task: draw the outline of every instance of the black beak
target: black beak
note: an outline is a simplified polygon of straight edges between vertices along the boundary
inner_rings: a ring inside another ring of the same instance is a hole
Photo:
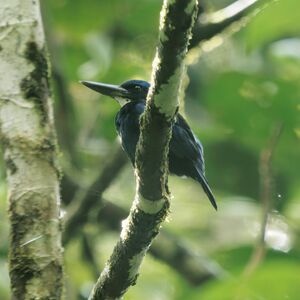
[[[81,81],[79,82],[91,89],[104,95],[109,96],[115,98],[115,97],[128,98],[126,97],[130,94],[129,93],[127,90],[116,85],[107,84],[89,81]]]

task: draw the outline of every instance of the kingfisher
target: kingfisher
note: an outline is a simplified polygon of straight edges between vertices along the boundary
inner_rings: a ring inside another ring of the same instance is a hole
[[[111,97],[118,101],[121,107],[115,118],[115,125],[120,138],[122,147],[127,154],[133,166],[135,165],[135,159],[136,147],[139,139],[140,131],[139,119],[145,109],[147,96],[150,86],[148,82],[141,80],[129,80],[119,85],[115,85],[90,81],[80,81],[83,85],[103,95]],[[207,180],[205,176],[205,168],[203,148],[202,144],[195,135],[182,115],[178,113],[175,118],[172,128],[172,135],[169,147],[169,172],[178,176],[184,176],[189,177],[196,181],[200,184],[214,208],[217,210],[217,206],[215,198],[210,188]]]

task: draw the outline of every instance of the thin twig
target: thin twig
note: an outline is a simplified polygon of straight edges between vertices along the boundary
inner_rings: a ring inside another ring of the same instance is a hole
[[[98,266],[97,261],[94,254],[94,250],[92,245],[88,234],[84,231],[82,232],[81,245],[82,255],[85,261],[89,264],[90,268],[92,271],[94,279],[96,279],[98,275]]]
[[[274,188],[274,181],[272,171],[272,161],[283,127],[282,123],[278,123],[280,124],[276,124],[272,130],[269,140],[266,147],[261,151],[259,165],[260,184],[261,196],[260,196],[262,207],[262,219],[260,231],[257,241],[256,245],[253,251],[250,259],[245,268],[244,272],[245,276],[249,276],[254,271],[264,258],[266,251],[266,246],[265,242],[267,226],[268,222],[268,218],[273,206],[272,200]]]

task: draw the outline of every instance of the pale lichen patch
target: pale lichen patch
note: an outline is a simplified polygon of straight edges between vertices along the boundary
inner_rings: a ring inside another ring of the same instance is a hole
[[[164,30],[163,30],[165,26],[167,12],[167,8],[168,2],[169,1],[165,0],[163,4],[162,11],[161,9],[160,16],[159,29],[160,35],[163,35],[164,34]]]
[[[130,264],[129,277],[130,281],[132,279],[135,279],[138,273],[139,269],[141,265],[141,263],[148,249],[148,247],[145,247],[147,248],[142,249],[140,253],[137,254],[131,258],[129,264]]]
[[[130,221],[129,217],[125,219],[124,219],[121,224],[122,228],[120,236],[121,241],[126,241],[128,237],[129,231],[129,225]]]
[[[146,214],[155,214],[157,213],[164,207],[165,203],[166,200],[164,198],[154,201],[145,199],[141,194],[137,193],[135,199],[135,205]]]
[[[166,84],[162,84],[158,92],[159,93],[158,95],[154,95],[154,102],[157,107],[162,114],[163,114],[169,119],[173,118],[179,104],[179,91],[181,86],[183,66],[182,63],[175,71]]]

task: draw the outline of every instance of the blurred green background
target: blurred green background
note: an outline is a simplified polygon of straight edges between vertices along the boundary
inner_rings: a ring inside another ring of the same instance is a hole
[[[190,250],[190,255],[212,265],[218,276],[197,284],[192,284],[167,263],[147,255],[141,269],[137,285],[129,289],[124,299],[162,300],[181,299],[218,300],[284,300],[297,300],[300,296],[300,171],[300,0],[282,0],[278,1],[260,1],[244,20],[233,25],[222,34],[192,49],[188,55],[188,77],[185,81],[187,86],[182,112],[204,145],[207,177],[217,197],[219,208],[218,213],[213,210],[198,184],[188,179],[170,177],[170,186],[173,196],[170,217],[163,227],[182,245]],[[64,210],[68,211],[68,204],[76,194],[85,190],[101,170],[115,146],[116,135],[113,118],[119,109],[117,102],[90,91],[79,84],[78,80],[92,80],[118,84],[129,79],[150,79],[152,61],[157,40],[159,16],[162,1],[154,0],[101,0],[43,0],[42,10],[52,65],[56,124],[60,147],[60,163],[65,176],[62,183]],[[114,232],[91,215],[89,221],[65,247],[66,299],[86,299],[98,273],[109,256],[118,237],[118,231]],[[0,212],[0,300],[9,299],[9,285],[7,260],[9,227],[7,217],[5,170],[1,162]],[[128,210],[134,197],[135,183],[132,167],[128,163],[104,194],[103,199]],[[269,206],[268,220],[265,232],[265,255],[261,255],[256,265],[251,258],[254,249],[264,246],[259,242],[266,198]],[[207,13],[216,11],[230,4],[229,0],[207,0],[203,2]],[[266,165],[263,154],[269,151],[273,152],[272,160]],[[66,189],[71,183],[78,188]]]

